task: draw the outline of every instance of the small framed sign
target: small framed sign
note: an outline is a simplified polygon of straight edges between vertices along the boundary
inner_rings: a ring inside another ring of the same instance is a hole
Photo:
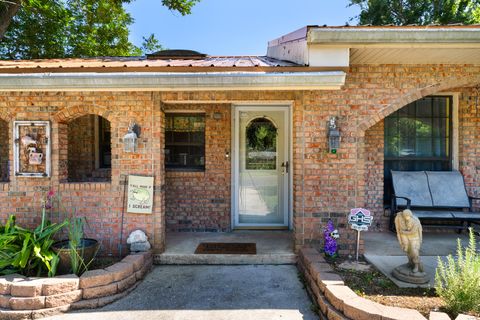
[[[14,170],[16,176],[33,177],[49,177],[51,169],[50,157],[51,153],[50,128],[50,121],[14,121]]]
[[[348,224],[350,224],[351,228],[358,231],[367,231],[369,226],[371,226],[373,219],[369,210],[362,208],[355,208],[350,210],[350,214],[348,216]]]
[[[128,178],[128,191],[127,212],[131,213],[150,214],[152,213],[154,190],[154,177],[143,176],[129,175]]]

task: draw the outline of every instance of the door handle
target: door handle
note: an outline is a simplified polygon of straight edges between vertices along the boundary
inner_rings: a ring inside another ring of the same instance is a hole
[[[289,162],[287,161],[284,162],[283,161],[281,165],[282,169],[282,175],[288,174],[289,170]]]

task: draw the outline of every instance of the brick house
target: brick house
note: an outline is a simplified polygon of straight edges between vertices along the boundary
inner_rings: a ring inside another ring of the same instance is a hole
[[[352,253],[356,235],[346,228],[346,215],[353,207],[367,207],[374,215],[373,231],[386,231],[388,224],[389,169],[416,170],[461,170],[470,194],[479,196],[480,140],[479,102],[480,98],[480,26],[334,27],[309,26],[269,42],[267,56],[216,57],[181,51],[160,52],[144,58],[107,58],[19,61],[1,61],[0,69],[0,221],[13,212],[21,224],[38,224],[41,197],[49,188],[59,191],[67,208],[74,208],[89,221],[88,235],[101,240],[105,253],[116,253],[130,231],[140,228],[146,231],[157,252],[165,250],[165,232],[202,231],[230,231],[236,229],[292,229],[295,246],[322,243],[322,228],[330,218],[340,227],[341,240],[340,253]],[[49,150],[43,150],[44,175],[37,177],[19,174],[22,169],[16,162],[22,141],[16,136],[18,121],[46,121],[50,127]],[[154,176],[153,214],[126,213],[126,178],[132,174]],[[141,129],[136,152],[125,152],[123,138],[133,120]],[[340,145],[334,150],[329,149],[330,121],[333,117],[340,136]]]

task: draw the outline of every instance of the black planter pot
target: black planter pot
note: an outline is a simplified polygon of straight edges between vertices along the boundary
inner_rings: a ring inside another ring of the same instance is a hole
[[[57,274],[64,274],[71,273],[72,271],[69,240],[64,240],[56,242],[52,245],[52,250],[57,253],[60,259],[57,269]],[[98,241],[94,239],[86,238],[82,238],[79,246],[77,246],[77,252],[83,259],[86,265],[92,261],[98,251],[99,245]]]

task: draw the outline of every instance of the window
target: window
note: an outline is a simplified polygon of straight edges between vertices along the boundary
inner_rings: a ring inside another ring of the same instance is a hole
[[[413,171],[427,170],[432,171],[447,171],[452,169],[451,147],[452,143],[451,135],[452,127],[452,97],[438,96],[426,97],[409,104],[386,118],[384,124],[384,135],[385,139],[384,156],[384,199],[390,202],[391,186],[391,175],[390,170]]]
[[[275,170],[276,168],[277,129],[271,121],[265,118],[258,118],[251,121],[246,128],[246,170]]]
[[[111,135],[110,122],[102,117],[98,117],[98,147],[99,163],[98,168],[111,168]]]
[[[196,113],[189,114],[171,113],[167,113],[165,117],[166,118],[165,141],[165,158],[166,168],[170,169],[189,170],[197,171],[205,169],[205,115]]]
[[[9,136],[8,134],[9,130],[9,124],[5,121],[0,119],[0,182],[7,182],[9,179]]]

